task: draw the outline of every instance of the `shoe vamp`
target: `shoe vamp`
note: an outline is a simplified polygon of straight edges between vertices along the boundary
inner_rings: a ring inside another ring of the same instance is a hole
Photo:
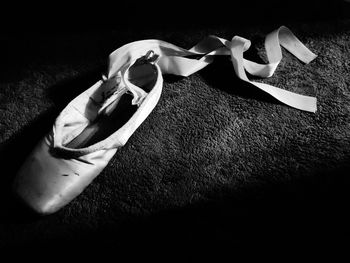
[[[24,200],[37,211],[52,212],[57,210],[69,202],[82,192],[101,171],[109,160],[107,157],[102,155],[97,152],[93,153],[95,155],[88,158],[83,157],[79,160],[75,159],[65,159],[51,155],[47,138],[40,142],[26,161],[19,172],[17,182],[18,187],[17,191]],[[84,160],[89,159],[89,162]]]

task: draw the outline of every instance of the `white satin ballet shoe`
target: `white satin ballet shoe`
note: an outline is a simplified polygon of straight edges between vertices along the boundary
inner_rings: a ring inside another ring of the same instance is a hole
[[[213,60],[214,56],[230,55],[233,65],[234,71],[240,79],[251,84],[269,94],[286,105],[305,111],[316,112],[316,98],[298,94],[266,84],[249,80],[245,72],[262,77],[270,77],[275,71],[282,58],[281,45],[305,63],[309,63],[317,56],[300,42],[288,28],[283,26],[267,35],[265,43],[268,64],[259,64],[244,58],[243,53],[250,48],[250,40],[237,36],[233,37],[231,41],[214,36],[209,37],[192,48],[188,50],[163,41],[154,39],[137,41],[125,45],[110,54],[110,61],[108,77],[98,82],[71,102],[66,107],[57,118],[52,130],[37,146],[20,169],[14,183],[14,190],[26,203],[39,213],[46,214],[53,213],[67,204],[83,191],[104,168],[118,149],[124,145],[135,131],[147,117],[156,105],[161,95],[163,79],[161,74],[172,74],[184,76],[188,76],[209,65]]]
[[[68,104],[66,108],[62,111],[56,120],[52,130],[36,147],[27,159],[19,171],[14,182],[14,190],[23,201],[40,214],[49,214],[55,212],[64,206],[80,194],[105,167],[118,149],[123,146],[134,132],[148,116],[156,105],[161,95],[163,78],[159,67],[154,61],[158,56],[152,51],[131,63],[125,64],[114,77],[99,81]]]

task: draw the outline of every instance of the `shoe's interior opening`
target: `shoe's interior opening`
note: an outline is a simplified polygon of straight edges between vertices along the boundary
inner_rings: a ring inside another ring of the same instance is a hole
[[[129,68],[128,78],[131,83],[141,88],[146,92],[148,93],[154,86],[156,82],[157,78],[157,71],[154,65],[150,63],[138,64],[138,62],[137,62]]]
[[[66,147],[73,148],[82,148],[90,146],[106,138],[123,126],[132,116],[137,109],[137,105],[132,105],[133,96],[128,93],[124,93],[120,98],[114,110],[108,115],[103,114],[98,116],[95,121],[90,124],[76,137],[66,145]]]
[[[138,107],[137,105],[132,105],[133,95],[125,92],[116,102],[116,106],[110,114],[99,114],[96,119],[87,126],[81,133],[68,143],[65,146],[69,148],[83,148],[88,147],[100,141],[105,139],[122,127],[133,115],[136,111]],[[157,76],[155,73],[154,68],[142,65],[140,66],[130,67],[129,77],[129,81],[133,84],[141,88],[148,93],[154,86],[156,81]]]

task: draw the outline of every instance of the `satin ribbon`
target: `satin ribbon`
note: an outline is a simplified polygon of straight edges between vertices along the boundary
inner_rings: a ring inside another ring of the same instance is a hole
[[[200,70],[213,62],[215,56],[226,55],[231,56],[235,74],[242,80],[251,84],[269,94],[281,102],[297,109],[310,112],[316,112],[316,105],[317,101],[315,97],[303,95],[289,91],[270,85],[249,80],[245,72],[246,71],[252,75],[267,78],[272,76],[280,62],[282,58],[282,54],[281,45],[300,60],[306,64],[318,57],[312,52],[285,26],[281,27],[268,34],[265,39],[265,46],[268,64],[261,64],[248,60],[243,57],[243,53],[249,49],[251,42],[247,39],[238,36],[234,36],[231,41],[212,35],[200,42],[189,50],[185,49],[164,41],[151,39],[133,42],[125,45],[110,54],[109,61],[109,69],[108,78],[113,77],[130,62],[145,54],[148,50],[153,50],[159,57],[157,62],[163,74],[172,74],[186,77]],[[200,57],[199,59],[189,58],[194,55]]]

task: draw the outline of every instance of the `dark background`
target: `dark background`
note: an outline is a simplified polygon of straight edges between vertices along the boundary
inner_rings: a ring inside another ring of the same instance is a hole
[[[115,259],[148,259],[188,261],[210,259],[215,260],[275,256],[281,260],[306,254],[311,258],[328,255],[334,257],[344,254],[349,246],[349,225],[348,206],[350,181],[348,176],[350,136],[347,128],[349,123],[349,66],[348,62],[349,5],[341,1],[297,1],[206,2],[198,4],[192,2],[136,3],[101,2],[76,4],[72,3],[21,4],[3,9],[1,20],[1,107],[0,126],[1,135],[0,154],[2,168],[0,234],[0,248],[14,257],[22,255],[36,259],[56,258],[67,259],[73,254],[76,258],[111,256]],[[232,75],[232,66],[222,60],[196,75],[186,79],[166,76],[162,100],[155,111],[88,189],[68,206],[54,215],[41,217],[32,213],[13,197],[9,189],[15,172],[35,144],[50,128],[56,116],[68,102],[96,81],[106,68],[106,59],[109,53],[121,45],[137,39],[152,38],[162,39],[188,48],[210,32],[228,38],[236,34],[252,39],[257,48],[246,55],[257,61],[263,56],[262,40],[264,35],[282,24],[286,25],[319,54],[318,58],[304,69],[293,57],[284,52],[285,61],[270,84],[286,87],[306,85],[308,92],[318,97],[319,107],[315,115],[305,114],[277,103],[267,96],[246,87],[232,91],[226,85],[243,86]],[[215,147],[221,144],[210,131],[221,131],[232,116],[241,122],[242,139],[239,132],[232,128],[227,147],[234,150],[228,159],[218,155]],[[196,144],[207,136],[212,139],[206,149],[197,149]],[[215,116],[218,126],[206,124],[207,116]],[[180,134],[184,138],[180,144],[171,140]]]
[[[184,1],[165,1],[161,2],[141,1],[97,1],[81,3],[74,1],[67,2],[63,1],[58,2],[38,3],[34,2],[17,4],[10,4],[3,8],[1,19],[1,29],[5,31],[16,31],[20,33],[26,30],[48,32],[90,30],[94,29],[100,30],[130,27],[135,30],[156,28],[166,30],[173,28],[188,28],[219,25],[224,26],[236,24],[241,25],[275,23],[290,21],[309,21],[334,19],[348,14],[348,4],[341,0],[331,0],[319,1],[313,0],[277,1],[273,0],[263,1],[208,1]]]

